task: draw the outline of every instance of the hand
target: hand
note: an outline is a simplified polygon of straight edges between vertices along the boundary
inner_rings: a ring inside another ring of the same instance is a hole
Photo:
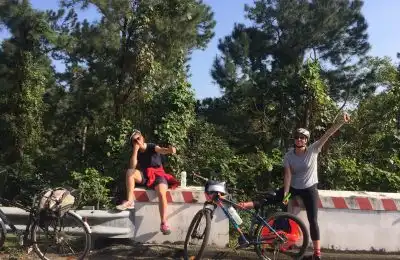
[[[138,142],[134,142],[133,147],[133,149],[136,153],[140,148],[140,146]]]
[[[282,203],[285,205],[287,205],[289,202],[289,197],[287,197],[288,193],[289,192],[285,192],[284,195]]]
[[[344,113],[343,116],[344,122],[347,123],[350,121],[350,115],[346,113]]]
[[[176,153],[176,148],[171,145],[167,148],[169,148],[169,153],[174,154]]]

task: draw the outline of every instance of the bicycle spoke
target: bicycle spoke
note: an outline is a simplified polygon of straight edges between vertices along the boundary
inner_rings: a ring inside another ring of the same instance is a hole
[[[301,220],[295,216],[288,213],[277,213],[269,218],[268,217],[267,225],[264,224],[260,226],[258,230],[256,251],[261,258],[266,260],[275,259],[279,256],[280,258],[285,259],[285,255],[296,258],[301,257],[304,253],[308,245],[308,235],[307,230]]]
[[[201,259],[203,252],[208,241],[209,233],[210,235],[211,221],[210,212],[207,210],[204,211],[202,210],[195,215],[189,227],[187,235],[185,241],[184,249],[186,257],[190,259],[193,257],[193,259]],[[193,243],[192,239],[197,239],[202,240],[200,244]],[[204,221],[206,225],[200,225]]]
[[[48,242],[51,244],[51,249],[48,248],[44,249],[38,245],[41,243],[36,243],[36,252],[44,259],[48,259],[53,258],[53,255],[63,256],[65,257],[70,256],[76,257],[76,259],[81,259],[87,254],[90,249],[90,236],[87,232],[86,227],[81,220],[74,216],[75,215],[67,214],[61,219],[56,219],[50,223],[54,227],[50,230],[47,230],[45,238],[49,238],[51,235],[52,239]],[[36,230],[33,234],[33,239],[37,242],[41,235],[37,227]],[[47,253],[51,253],[48,257]],[[49,252],[47,251],[52,250]]]

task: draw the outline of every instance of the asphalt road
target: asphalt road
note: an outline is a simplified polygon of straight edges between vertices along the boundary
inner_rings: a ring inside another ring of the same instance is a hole
[[[150,244],[146,245],[138,244],[111,244],[102,249],[96,249],[92,251],[89,257],[90,260],[113,260],[132,259],[145,260],[150,259],[159,260],[163,259],[165,260],[174,259],[179,260],[183,259],[183,245],[158,245]],[[245,259],[243,260],[258,259],[258,258],[254,251],[250,249],[236,251],[228,248],[224,249],[210,247],[206,247],[204,259],[233,260]],[[329,252],[323,251],[323,260],[366,260],[371,259],[375,260],[388,259],[396,259],[400,260],[400,252],[396,255],[372,253],[363,253],[359,252],[355,253]],[[10,258],[9,254],[2,252],[0,255],[0,260],[35,260],[39,258],[33,252],[29,255],[19,254],[16,258],[15,256]],[[71,260],[75,258],[57,257],[47,256],[54,260]],[[290,259],[283,256],[278,259]]]
[[[96,250],[91,254],[90,259],[102,260],[115,259],[183,259],[183,245],[112,245],[100,250]],[[204,259],[216,259],[220,260],[227,259],[232,259],[236,260],[243,259],[259,259],[253,250],[240,250],[236,251],[231,249],[224,249],[209,247],[207,247],[205,253]],[[348,253],[328,252],[324,252],[323,259],[330,260],[337,260],[374,259],[374,260],[387,259],[400,259],[400,251],[398,255],[371,254],[361,253]],[[290,259],[284,257],[278,259]]]

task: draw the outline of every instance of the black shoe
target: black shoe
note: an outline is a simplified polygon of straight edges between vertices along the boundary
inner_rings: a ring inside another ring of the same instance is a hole
[[[248,240],[247,240],[249,236],[248,235],[247,233],[244,233],[245,239],[244,239],[240,236],[238,239],[238,246],[235,248],[238,249],[245,248],[249,246],[250,244]]]

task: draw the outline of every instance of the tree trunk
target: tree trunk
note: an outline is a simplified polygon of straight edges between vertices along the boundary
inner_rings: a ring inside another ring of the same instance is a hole
[[[82,132],[82,137],[81,152],[82,158],[84,157],[86,149],[86,143],[87,129],[88,127],[86,123],[85,125]]]

